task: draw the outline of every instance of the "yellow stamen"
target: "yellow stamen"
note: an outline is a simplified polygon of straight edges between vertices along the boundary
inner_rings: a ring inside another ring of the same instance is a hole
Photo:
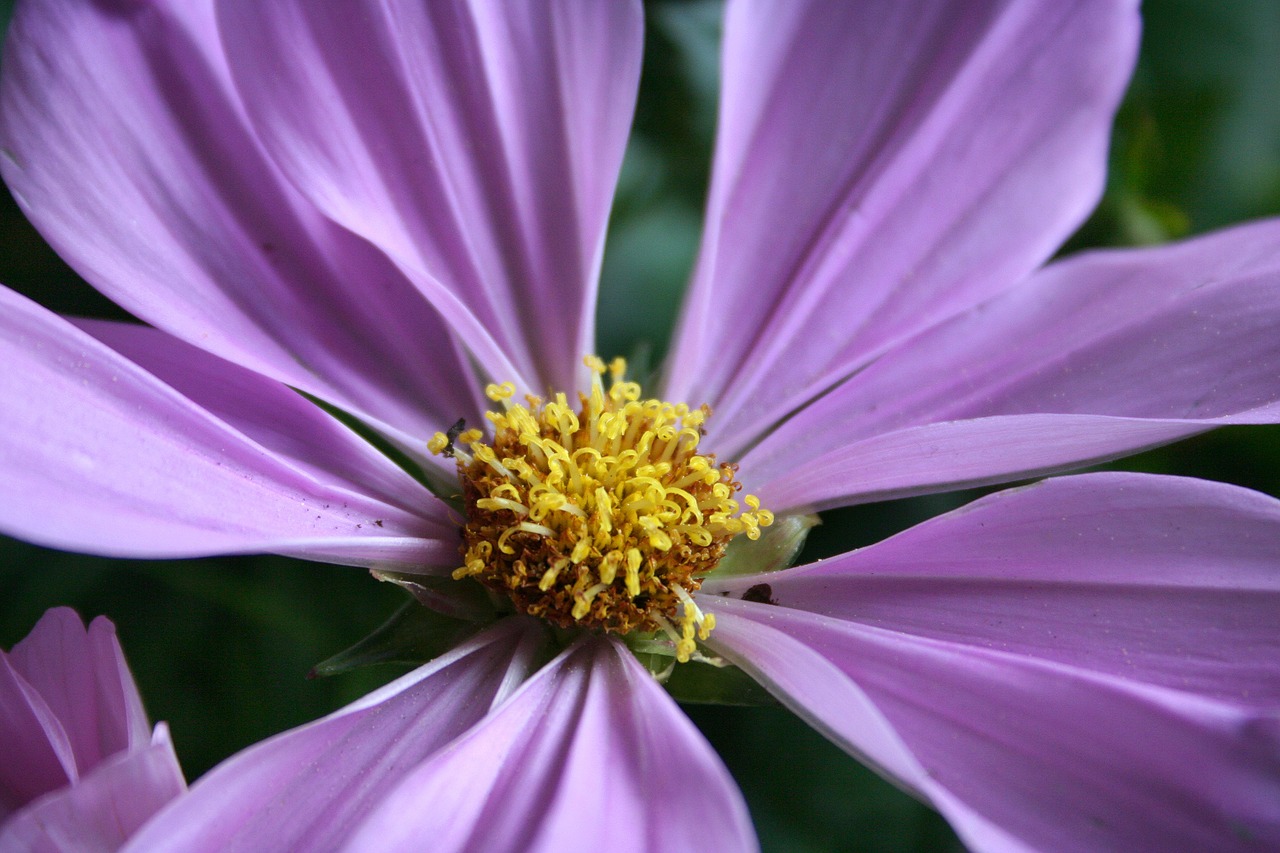
[[[449,438],[442,432],[436,432],[427,443],[427,448],[432,454],[439,455],[449,446]]]

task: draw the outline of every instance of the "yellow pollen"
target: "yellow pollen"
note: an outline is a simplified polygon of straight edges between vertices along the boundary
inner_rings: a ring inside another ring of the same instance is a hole
[[[687,662],[715,625],[714,616],[701,610],[690,595],[720,560],[730,539],[741,534],[754,539],[774,518],[753,495],[735,498],[741,487],[735,478],[736,468],[698,451],[710,409],[643,398],[639,384],[625,381],[626,361],[586,357],[585,364],[592,372],[592,385],[574,410],[563,393],[516,402],[513,383],[488,385],[485,394],[504,410],[486,412],[493,438],[460,424],[428,441],[430,451],[455,456],[467,514],[457,578],[471,577],[510,597],[516,608],[563,628],[579,627],[624,634],[636,631],[662,632],[671,640],[677,661]]]

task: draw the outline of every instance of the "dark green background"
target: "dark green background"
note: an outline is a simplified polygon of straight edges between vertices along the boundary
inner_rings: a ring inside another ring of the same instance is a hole
[[[170,562],[130,562],[59,553],[0,537],[0,646],[7,647],[24,635],[46,607],[69,603],[87,617],[103,613],[115,620],[153,719],[169,721],[182,762],[191,779],[242,746],[335,709],[400,671],[368,670],[313,682],[302,677],[313,664],[364,636],[400,603],[400,593],[357,570],[266,556]],[[1069,248],[1157,242],[1280,211],[1280,2],[1161,0],[1145,4],[1146,34],[1138,72],[1117,124],[1107,197]],[[611,227],[600,313],[603,354],[631,352],[642,341],[662,350],[696,244],[713,130],[716,80],[717,3],[651,3],[646,66],[635,130]],[[765,850],[945,850],[959,847],[941,818],[876,778],[782,709],[697,708],[689,712],[724,758],[747,795]],[[1206,476],[1280,495],[1280,434],[1269,428],[1232,428],[1118,463],[1113,468]],[[111,305],[80,282],[41,241],[5,195],[0,213],[0,281],[64,313],[120,317]],[[815,557],[872,541],[974,497],[970,492],[827,513],[807,552]],[[4,490],[0,500],[19,501],[24,496]]]

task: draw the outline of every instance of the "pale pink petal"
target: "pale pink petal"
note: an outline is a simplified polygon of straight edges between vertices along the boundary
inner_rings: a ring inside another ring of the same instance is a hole
[[[911,334],[1011,287],[1050,256],[1093,207],[1102,190],[1111,120],[1133,65],[1139,32],[1136,2],[855,2],[759,2],[731,4],[726,22],[720,124],[704,242],[692,290],[668,363],[669,396],[714,406],[722,423],[766,427]]]
[[[250,130],[229,75],[209,0],[180,0],[143,4],[47,0],[20,5],[8,34],[0,93],[0,170],[19,204],[63,258],[96,287],[140,318],[210,351],[333,402],[422,437],[476,411],[471,372],[463,351],[426,300],[381,252],[326,218],[287,185]]]
[[[1108,459],[1226,423],[1270,423],[1280,417],[1280,392],[1274,368],[1280,352],[1280,223],[1270,220],[1159,248],[1091,253],[1051,265],[1018,288],[908,341],[788,419],[739,459],[750,482],[781,509],[839,504],[1027,477]],[[722,444],[738,448],[759,426],[746,422],[730,425]]]
[[[701,603],[718,618],[709,644],[751,673],[820,729],[938,807],[975,849],[1006,849],[1010,840],[993,835],[996,825],[1033,850],[1268,849],[1280,842],[1280,631],[1274,617],[1280,604],[1280,501],[1244,489],[1196,480],[1127,474],[1097,474],[1059,479],[994,495],[855,553],[777,573],[707,582]],[[876,709],[882,728],[849,714],[861,701]],[[912,761],[888,750],[893,731]],[[752,587],[771,604],[740,600]]]
[[[401,781],[433,753],[482,719],[494,704],[503,701],[528,674],[545,636],[541,627],[530,621],[510,619],[445,655],[327,717],[255,745],[220,764],[145,827],[126,848],[131,851],[230,851],[336,849],[374,813]],[[418,846],[441,850],[425,835]]]
[[[151,735],[138,694],[110,622],[99,616],[87,631],[77,614],[64,607],[49,610],[25,638],[8,653],[0,652],[0,832],[0,851],[115,851],[137,827],[186,787],[163,724]]]
[[[514,379],[533,392],[576,387],[583,354],[592,351],[595,290],[607,217],[628,131],[639,75],[642,18],[639,3],[574,0],[512,4],[495,0],[347,5],[227,0],[219,4],[220,21],[235,80],[262,139],[298,190],[335,221],[372,241],[403,267],[473,349],[496,379]],[[510,355],[511,367],[486,357],[489,350]]]
[[[371,815],[347,849],[362,851],[417,850],[429,839],[433,850],[540,851],[599,851],[750,850],[756,847],[750,821],[736,786],[708,744],[627,649],[614,640],[587,638],[545,668],[504,706],[408,776]]]
[[[167,803],[184,792],[186,788],[166,727],[162,724],[157,727],[152,744],[108,758],[80,779],[78,783],[51,793],[31,803],[0,827],[0,849],[38,853],[114,853],[130,836]]]
[[[75,781],[78,774],[72,745],[57,716],[39,694],[13,666],[8,656],[0,650],[0,743],[3,747],[5,760],[0,763],[0,822],[32,800]]]
[[[78,772],[85,772],[113,754],[147,746],[151,736],[145,711],[110,621],[98,616],[87,631],[79,616],[68,607],[48,610],[28,636],[9,652],[10,664],[38,694],[60,723],[67,736]]]
[[[0,410],[0,432],[8,438],[0,449],[0,478],[23,500],[6,502],[0,514],[0,530],[51,546],[121,556],[178,556],[266,550],[335,562],[400,566],[411,571],[456,560],[452,531],[431,512],[394,506],[342,486],[318,480],[259,445],[65,321],[9,291],[0,291],[0,396],[8,402]]]

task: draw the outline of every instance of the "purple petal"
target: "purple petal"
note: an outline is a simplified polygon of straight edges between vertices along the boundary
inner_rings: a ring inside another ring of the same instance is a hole
[[[613,640],[595,639],[580,643],[545,668],[509,702],[406,778],[369,818],[347,850],[418,850],[427,838],[435,850],[639,851],[702,850],[731,851],[756,849],[750,821],[734,783],[708,744],[625,647]]]
[[[901,780],[924,793],[974,849],[1109,850],[1268,850],[1280,843],[1280,729],[1274,716],[1257,717],[1230,705],[1029,657],[917,637],[780,607],[723,599],[717,609],[716,647],[780,695],[783,700],[856,755],[866,747],[859,717],[848,715],[832,677],[864,690],[928,773]],[[830,664],[821,678],[808,678],[817,660]]]
[[[762,429],[906,337],[1012,286],[1048,258],[1093,207],[1102,189],[1111,119],[1133,65],[1139,26],[1134,2],[903,3],[799,1],[732,4],[726,23],[720,125],[704,242],[694,283],[669,361],[669,397],[713,404],[721,422]]]
[[[286,459],[320,481],[343,486],[357,492],[412,511],[436,516],[448,524],[447,509],[390,459],[287,386],[205,352],[154,329],[130,324],[79,320],[80,327],[277,456]],[[456,482],[456,469],[451,459],[438,468]],[[394,432],[390,426],[382,425],[383,433]],[[409,443],[409,436],[401,436],[402,443]],[[419,440],[419,453],[426,448]]]
[[[0,530],[51,546],[121,556],[180,556],[266,550],[337,562],[402,566],[411,571],[456,560],[452,531],[427,510],[397,507],[314,477],[263,448],[65,321],[7,290],[0,289],[0,397],[9,402],[0,409],[0,432],[8,438],[0,450],[0,479],[24,500],[7,502],[0,513]]]
[[[929,424],[890,432],[838,447],[801,463],[794,458],[808,456],[810,447],[783,448],[771,435],[767,451],[775,454],[762,463],[754,451],[745,458],[741,478],[749,490],[759,495],[766,506],[777,513],[801,512],[1037,477],[1097,463],[1192,435],[1216,424],[1183,421],[1134,419],[1104,416],[1047,414],[1002,416]],[[787,434],[797,434],[800,424],[821,421],[820,413],[805,411],[784,428]],[[828,437],[824,430],[808,433],[816,443]]]
[[[1154,249],[1096,252],[1050,266],[1021,286],[900,346],[788,420],[741,458],[744,473],[778,511],[801,506],[824,506],[1026,477],[1115,457],[1220,424],[1274,422],[1280,414],[1280,334],[1280,222],[1271,221],[1232,229],[1190,241]],[[723,442],[736,445],[754,428],[746,424]]]
[[[482,344],[512,355],[514,366],[502,366],[478,353],[495,378],[520,380],[530,390],[576,387],[583,354],[592,351],[595,290],[606,220],[628,130],[639,76],[642,18],[639,3],[566,0],[544,3],[473,2],[364,4],[356,9],[321,2],[220,2],[220,20],[235,80],[264,143],[300,191],[331,218],[380,247],[407,271],[472,348]]]
[[[528,620],[509,619],[444,656],[327,717],[269,739],[230,758],[198,781],[186,795],[156,817],[132,841],[127,850],[226,851],[272,849],[336,849],[381,805],[400,782],[434,752],[478,722],[529,673],[543,636],[541,628]]]
[[[967,840],[982,839],[979,850],[1032,851],[989,820],[969,809],[932,780],[931,771],[921,764],[877,704],[876,699],[832,662],[827,645],[812,645],[793,637],[785,626],[774,626],[775,617],[802,622],[810,615],[764,604],[767,610],[758,613],[753,605],[733,599],[714,599],[717,622],[711,645],[763,684],[797,714],[852,755],[866,763],[908,792],[941,809]],[[703,606],[712,607],[710,599]]]
[[[166,729],[162,723],[157,729],[152,744],[130,753],[114,756],[96,767],[76,784],[49,794],[32,803],[14,816],[0,828],[0,849],[74,853],[109,853],[119,849],[132,834],[167,803],[184,792],[186,787]]]
[[[318,212],[286,183],[261,148],[234,93],[209,1],[133,4],[51,0],[22,4],[9,31],[0,90],[0,168],[20,205],[59,253],[96,287],[142,319],[206,349],[354,411],[423,437],[477,410],[468,362],[438,315],[386,257]]]
[[[719,620],[710,642],[837,741],[931,800],[974,847],[1005,847],[996,826],[1035,849],[1267,849],[1280,842],[1280,638],[1274,617],[1280,602],[1280,502],[1240,488],[1193,480],[1125,474],[1098,474],[1060,479],[991,496],[866,549],[798,569],[704,585],[704,604]],[[886,734],[849,715],[850,697],[864,694],[928,774],[921,776],[908,761],[897,768],[882,759]],[[776,606],[752,604],[735,597],[762,580]]]
[[[1201,480],[1118,473],[1065,477],[989,496],[867,548],[785,572],[717,581],[712,574],[703,588],[710,593],[738,596],[755,583],[769,582],[771,599],[782,605],[935,639],[1022,654],[1257,708],[1280,707],[1280,633],[1274,615],[1280,611],[1280,501],[1245,489]]]

